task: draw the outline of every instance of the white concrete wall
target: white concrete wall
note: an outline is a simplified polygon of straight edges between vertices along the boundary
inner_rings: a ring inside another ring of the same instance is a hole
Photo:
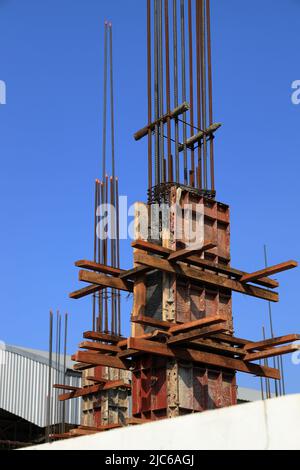
[[[264,402],[258,402],[197,414],[190,415],[174,419],[114,430],[90,436],[82,437],[31,448],[35,450],[149,450],[228,450],[251,449],[260,450],[277,449],[300,450],[300,395],[294,395],[285,397],[268,400]]]

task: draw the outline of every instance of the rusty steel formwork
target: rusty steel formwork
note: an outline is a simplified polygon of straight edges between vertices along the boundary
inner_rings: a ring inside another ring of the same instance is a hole
[[[101,392],[83,397],[82,412],[82,420],[81,425],[85,427],[92,427],[99,428],[117,424],[124,425],[129,416],[130,410],[128,389],[121,387]],[[95,381],[106,383],[120,381],[124,381],[124,383],[129,385],[131,380],[131,373],[129,372],[101,366],[83,371],[82,384],[83,388],[91,386],[91,381],[87,378],[92,376]]]
[[[145,355],[136,362],[136,368],[133,374],[132,392],[133,396],[133,416],[145,419],[158,419],[233,405],[237,403],[236,382],[235,375],[216,369],[201,368],[190,363],[164,359],[149,355]],[[232,319],[232,295],[230,290],[202,285],[171,274],[156,272],[145,275],[144,282],[145,303],[144,312],[138,313],[160,320],[172,321],[176,323],[185,323],[219,315],[226,318],[228,331],[233,332]],[[203,240],[211,240],[216,247],[200,255],[210,262],[230,267],[230,212],[228,206],[189,191],[180,189],[174,186],[170,190],[170,232],[162,235],[160,242],[164,246],[174,250],[184,249],[188,245],[184,237],[176,238],[178,221],[171,210],[171,205],[176,204],[180,209],[189,206],[192,210],[184,216],[194,218],[195,212],[200,209],[204,216],[199,227],[203,232]],[[154,328],[140,325],[133,330],[133,334],[140,335],[151,332]],[[140,280],[137,289],[141,292]],[[197,220],[193,220],[192,224],[197,224]]]

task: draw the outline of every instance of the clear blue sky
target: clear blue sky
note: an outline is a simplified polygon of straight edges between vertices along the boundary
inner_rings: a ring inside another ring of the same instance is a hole
[[[103,23],[108,17],[114,24],[117,119],[116,143],[121,192],[128,195],[131,202],[146,199],[146,143],[135,143],[131,135],[146,122],[145,0],[0,0],[0,78],[7,83],[7,104],[0,107],[1,182],[0,186],[2,267],[1,282],[1,338],[7,343],[47,349],[48,313],[51,308],[69,312],[71,325],[69,351],[74,352],[84,330],[90,329],[91,319],[90,300],[70,301],[67,294],[78,286],[74,260],[92,257],[92,226],[93,182],[100,172],[101,140]],[[299,189],[300,107],[291,104],[291,83],[300,78],[299,56],[300,0],[253,0],[249,2],[237,0],[212,0],[215,118],[224,124],[216,142],[217,187],[219,200],[230,204],[232,213],[232,265],[250,272],[263,266],[263,244],[268,244],[270,264],[300,258],[299,235]],[[300,269],[279,275],[281,302],[273,308],[276,334],[300,332],[298,296]],[[234,295],[235,334],[252,339],[260,339],[262,323],[267,325],[267,305],[262,301]],[[289,357],[284,360],[289,392],[300,392],[300,366],[293,366]],[[132,264],[129,242],[123,245],[122,265],[129,268]],[[240,376],[239,384],[259,387],[259,381],[248,376]],[[128,313],[130,302],[125,301],[124,308]]]

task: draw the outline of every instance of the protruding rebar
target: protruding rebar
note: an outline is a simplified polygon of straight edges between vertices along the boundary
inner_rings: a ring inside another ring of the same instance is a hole
[[[103,138],[102,161],[102,169],[103,181],[106,174],[106,142],[107,124],[106,126],[107,120],[107,95],[108,61],[108,24],[109,23],[105,22],[104,35],[104,83],[103,106]]]
[[[174,107],[177,108],[178,106],[178,31],[177,20],[178,22],[177,15],[177,0],[173,0],[173,43],[174,79],[173,77],[174,83]],[[175,118],[175,175],[176,173],[175,179],[178,184],[180,181],[180,174],[179,151],[179,123],[178,118]]]
[[[182,82],[182,101],[185,102],[186,100],[186,45],[185,40],[186,42],[185,33],[185,7],[184,0],[180,0],[180,7],[181,29],[181,60]],[[187,139],[186,113],[184,113],[183,118],[183,126],[184,156],[184,184],[187,185],[188,183],[187,156],[187,148],[185,143]]]
[[[209,125],[211,126],[213,123],[213,95],[212,72],[212,61],[211,38],[211,23],[210,4],[210,0],[206,0],[206,10],[207,42],[207,51],[208,73],[208,80],[209,102]],[[215,192],[215,181],[214,158],[214,135],[212,135],[210,142],[210,164],[211,186],[211,190]]]
[[[111,119],[111,142],[112,162],[112,177],[114,180],[115,176],[115,136],[114,113],[114,89],[113,66],[113,32],[112,23],[109,23],[109,29],[110,35],[109,33],[110,43],[110,99],[111,107],[110,105]]]
[[[46,427],[46,442],[50,442],[50,435],[51,417],[52,413],[51,412],[51,406],[52,402],[51,398],[52,394],[52,363],[53,341],[53,313],[54,312],[50,311],[49,320],[49,345],[48,368],[48,389],[47,404]]]
[[[67,348],[68,328],[68,313],[65,314],[64,331],[64,351],[63,370],[63,385],[66,385],[66,373],[67,367],[66,363],[67,355]],[[63,405],[63,415],[62,428],[62,432],[65,433],[66,431],[66,403],[64,400]]]
[[[190,78],[189,76],[190,82],[190,122],[191,126],[190,129],[190,133],[191,137],[193,136],[195,131],[194,126],[194,82],[193,75],[194,77],[193,64],[193,39],[192,16],[192,0],[188,0],[188,13],[189,35],[189,72]],[[195,161],[194,150],[192,147],[191,154],[191,160],[190,181],[190,185],[194,187],[195,181]]]
[[[206,61],[206,32],[205,9],[205,5],[204,0],[201,0],[200,5],[201,5],[200,12],[201,39],[201,46],[200,50],[202,69],[202,78],[201,82],[202,88],[202,125],[204,130],[208,129],[207,128],[207,97],[206,92],[207,88],[206,83],[207,78]],[[207,147],[207,141],[205,137],[203,140],[203,167],[204,185],[204,189],[207,190],[208,188],[208,182]]]
[[[165,0],[165,40],[166,62],[166,96],[167,114],[170,115],[171,109],[170,74],[170,51],[169,28],[169,0]],[[167,133],[168,165],[168,174],[167,181],[172,183],[173,179],[173,170],[172,159],[171,136],[171,120],[168,116],[167,123]]]
[[[151,0],[147,0],[147,78],[148,100],[148,126],[150,126],[152,119],[152,64],[151,43],[152,45],[151,38]],[[150,190],[152,187],[152,133],[149,128],[148,135],[148,189]]]

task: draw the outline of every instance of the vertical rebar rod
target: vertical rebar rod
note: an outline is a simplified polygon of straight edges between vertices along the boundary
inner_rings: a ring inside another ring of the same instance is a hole
[[[56,318],[56,325],[55,346],[55,383],[59,383],[58,370],[58,341],[59,321],[59,311],[57,311]],[[54,393],[55,398],[54,409],[54,432],[56,432],[57,419],[58,411],[58,393],[57,388]]]
[[[282,356],[280,356],[281,373],[282,393],[284,397],[286,394],[285,377],[285,373],[284,369],[283,360]]]
[[[154,105],[155,121],[157,122],[159,118],[159,83],[158,60],[158,0],[154,0],[154,7],[155,5],[154,12]],[[155,185],[159,185],[160,181],[160,157],[159,134],[159,126],[157,123],[155,126]]]
[[[163,61],[164,57],[163,50],[163,0],[159,0],[159,119],[164,115],[164,70]],[[160,125],[160,132],[159,130],[160,138],[160,150],[161,164],[160,162],[161,170],[161,182],[166,182],[165,165],[165,153],[164,146],[165,148],[164,139],[164,123],[161,118]]]
[[[64,331],[64,351],[63,370],[63,385],[66,385],[66,368],[67,348],[68,328],[68,313],[65,314]],[[62,428],[62,432],[65,433],[66,431],[66,403],[64,400],[63,405],[63,415]]]
[[[264,378],[260,377],[261,394],[262,401],[264,401],[265,400],[264,391],[263,379]],[[259,360],[259,365],[262,366],[262,362],[263,361]]]
[[[112,177],[115,178],[115,126],[114,122],[115,118],[114,111],[114,86],[113,63],[113,32],[112,23],[110,23],[109,26],[109,32],[110,32],[109,36],[110,42],[109,40],[110,54],[110,104],[111,110],[110,108],[111,116],[111,144],[112,164]]]
[[[61,381],[61,327],[62,323],[61,320],[61,316],[59,313],[59,318],[58,337],[58,382],[60,385]],[[62,426],[61,407],[61,403],[58,399],[57,401],[58,413],[58,424],[59,432],[62,432]]]
[[[150,126],[152,119],[152,64],[151,43],[152,45],[151,38],[151,0],[147,0],[147,78],[148,100],[148,125]],[[152,187],[152,133],[149,127],[148,134],[148,189],[150,190]]]
[[[210,0],[206,0],[206,4],[207,36],[207,51],[208,73],[208,81],[209,103],[209,125],[213,125],[213,94],[212,71],[212,60],[211,37],[211,21],[210,4]],[[212,136],[210,140],[210,166],[211,186],[211,190],[215,192],[215,181],[214,158],[214,136]]]
[[[49,346],[48,369],[48,388],[47,407],[46,430],[46,442],[50,442],[50,436],[51,416],[51,396],[52,386],[51,388],[52,382],[52,362],[53,340],[53,313],[54,312],[50,311],[49,320]]]
[[[190,117],[191,131],[190,135],[193,136],[195,130],[194,129],[194,81],[193,76],[194,78],[193,59],[193,43],[192,10],[192,0],[188,0],[188,8],[189,42],[189,63],[190,97]],[[190,185],[193,186],[195,185],[195,159],[194,150],[192,147],[191,152],[191,160],[190,181]]]
[[[274,332],[273,321],[272,308],[271,303],[272,302],[268,301],[268,309],[270,328],[271,336],[274,340],[275,335]],[[268,246],[264,245],[264,254],[265,268],[269,267],[268,266],[268,262],[267,247]],[[276,380],[274,380],[275,394],[277,398],[278,396],[278,385]],[[274,368],[276,368],[276,359],[274,356],[273,361]]]
[[[108,289],[104,289],[104,294],[105,324],[105,332],[108,333],[109,331],[109,325],[108,298]],[[108,233],[106,231],[105,236],[105,243],[104,260],[104,264],[107,265],[108,263],[108,241],[107,237]],[[108,205],[108,186],[109,184],[108,179],[109,179],[107,175],[106,174],[105,181],[105,207],[107,211]],[[109,230],[109,227],[106,227],[106,230]]]
[[[171,111],[171,93],[170,86],[171,88],[170,81],[170,44],[169,21],[169,0],[165,0],[165,40],[166,62],[166,96],[167,114],[169,115]],[[166,179],[169,183],[173,181],[173,171],[172,158],[171,151],[172,153],[171,140],[172,136],[171,135],[171,120],[168,116],[167,123],[167,133],[168,165],[168,175]]]
[[[114,250],[115,246],[114,245],[114,215],[115,217],[114,210],[115,210],[114,203],[114,180],[111,176],[110,181],[110,226],[111,248],[111,264],[114,268],[115,267]],[[111,330],[114,335],[115,333],[115,319],[116,321],[115,314],[115,301],[114,296],[115,292],[114,289],[111,289]]]
[[[267,398],[271,398],[270,379],[266,378],[266,388]],[[265,326],[264,328],[263,326],[263,340],[266,340]],[[264,359],[264,364],[267,368],[268,366],[268,360],[266,359]]]
[[[177,0],[173,0],[173,56],[174,78],[173,76],[174,84],[174,107],[176,108],[178,105],[178,41],[177,8]],[[176,173],[175,179],[178,184],[180,181],[180,175],[179,152],[179,122],[177,118],[175,120],[175,175]]]
[[[99,264],[104,263],[104,246],[103,225],[102,214],[103,210],[104,192],[103,182],[98,181],[98,218],[98,222],[100,230],[100,235],[98,232],[98,260]],[[99,308],[98,313],[97,329],[99,332],[103,332],[103,290],[99,290],[98,295],[98,304]]]
[[[200,29],[200,0],[196,0],[196,46],[197,68],[197,125],[198,129],[202,129],[202,125],[201,98],[201,76],[202,78],[201,68],[200,39],[201,30]],[[202,168],[202,147],[200,142],[198,149],[198,164],[197,179],[198,189],[202,189],[203,185]]]
[[[96,180],[95,183],[95,191],[94,212],[94,250],[93,259],[95,263],[97,260],[97,215],[98,195],[98,180]],[[93,331],[96,331],[96,294],[93,294],[92,303],[92,325]]]
[[[206,82],[207,78],[206,73],[206,36],[205,5],[204,0],[201,0],[201,16],[200,14],[201,20],[200,24],[201,26],[201,50],[202,76],[201,84],[202,86],[202,120],[203,130],[207,130],[207,109]],[[208,188],[208,182],[207,159],[207,143],[206,136],[204,136],[203,141],[203,163],[204,185],[204,189],[207,190]]]
[[[186,102],[186,55],[185,32],[185,7],[184,0],[180,0],[180,7],[181,29],[181,59],[182,65],[181,69],[182,73],[182,102]],[[186,144],[187,138],[186,113],[185,112],[183,115],[183,130],[184,152],[183,150],[184,156],[184,184],[186,185],[188,184],[187,163],[187,148]]]
[[[108,24],[109,23],[105,22],[104,41],[104,80],[103,103],[103,134],[102,167],[102,174],[104,180],[106,173],[106,140],[107,126],[106,128],[107,120],[107,92],[108,70]]]
[[[116,260],[116,264],[117,268],[120,268],[120,226],[119,205],[119,182],[117,177],[116,180],[116,216],[117,220],[116,225],[117,241]],[[117,298],[118,324],[118,333],[120,337],[121,335],[121,300],[120,293],[118,290],[117,294]]]

